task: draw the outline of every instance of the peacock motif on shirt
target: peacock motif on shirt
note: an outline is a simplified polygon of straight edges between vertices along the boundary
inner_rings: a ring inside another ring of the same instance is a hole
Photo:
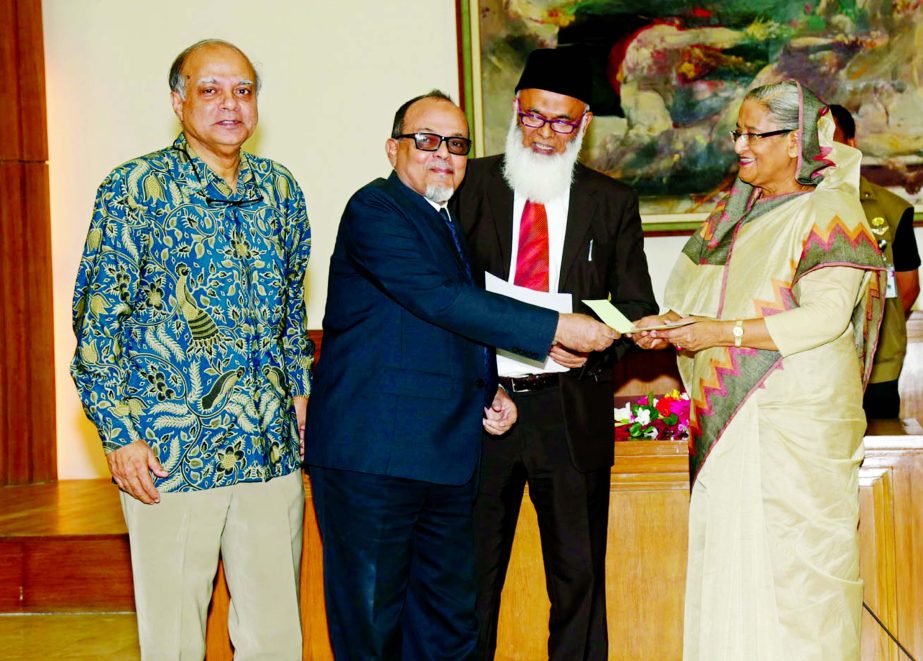
[[[235,370],[231,370],[221,375],[202,399],[201,404],[204,410],[210,410],[229,393],[239,379],[243,376],[245,370],[242,367]]]
[[[189,291],[188,285],[190,272],[189,267],[181,263],[177,268],[178,277],[176,285],[176,297],[180,310],[192,337],[192,349],[203,351],[211,350],[220,339],[220,332],[215,322],[207,312],[199,307]]]

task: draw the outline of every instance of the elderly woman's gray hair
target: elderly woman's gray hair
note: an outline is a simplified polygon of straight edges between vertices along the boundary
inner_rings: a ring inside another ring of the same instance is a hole
[[[261,77],[254,64],[240,48],[233,44],[222,39],[208,38],[195,43],[183,50],[175,59],[170,67],[168,79],[170,90],[178,94],[181,99],[186,99],[185,78],[182,74],[183,67],[187,58],[200,48],[218,45],[227,47],[237,51],[247,60],[254,72],[255,78],[254,84],[257,95],[261,88]]]
[[[766,108],[771,119],[781,129],[789,129],[794,130],[798,129],[801,109],[801,95],[797,84],[791,79],[755,88],[749,91],[744,98],[744,102],[752,100],[757,102]]]

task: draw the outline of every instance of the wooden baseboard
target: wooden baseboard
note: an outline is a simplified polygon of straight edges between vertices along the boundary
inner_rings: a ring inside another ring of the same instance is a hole
[[[0,613],[79,612],[129,612],[134,610],[134,602],[129,547],[127,535],[102,538],[28,538],[0,540]]]

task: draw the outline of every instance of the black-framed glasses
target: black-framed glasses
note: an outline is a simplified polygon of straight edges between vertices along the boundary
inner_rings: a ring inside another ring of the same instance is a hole
[[[765,138],[790,133],[797,129],[781,129],[759,133],[754,133],[742,132],[736,129],[730,131],[730,134],[734,143],[736,143],[740,138],[744,138],[748,143],[752,140],[757,141]]]
[[[550,119],[536,113],[522,111],[519,100],[517,98],[517,111],[519,122],[524,126],[534,129],[540,129],[547,123],[554,132],[561,134],[570,134],[577,130],[587,112],[586,110],[578,119],[573,121],[560,118]]]
[[[398,139],[413,139],[415,144],[416,149],[429,152],[434,152],[439,150],[443,142],[445,143],[449,153],[455,155],[466,155],[469,153],[472,143],[470,139],[462,137],[452,136],[445,137],[434,133],[422,132],[415,132],[417,133],[403,134],[394,137]]]

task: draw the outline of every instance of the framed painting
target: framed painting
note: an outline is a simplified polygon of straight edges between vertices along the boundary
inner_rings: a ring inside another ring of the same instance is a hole
[[[785,78],[799,79],[829,103],[845,105],[856,117],[865,175],[913,201],[920,210],[923,197],[923,50],[917,46],[923,23],[923,3],[915,0],[671,0],[655,3],[643,0],[457,0],[462,102],[471,123],[476,156],[501,153],[511,118],[511,98],[527,53],[536,48],[579,44],[592,56],[594,120],[584,140],[582,162],[632,186],[639,192],[646,231],[690,231],[704,218],[736,175],[737,161],[729,131],[734,128],[739,103],[750,88]]]

